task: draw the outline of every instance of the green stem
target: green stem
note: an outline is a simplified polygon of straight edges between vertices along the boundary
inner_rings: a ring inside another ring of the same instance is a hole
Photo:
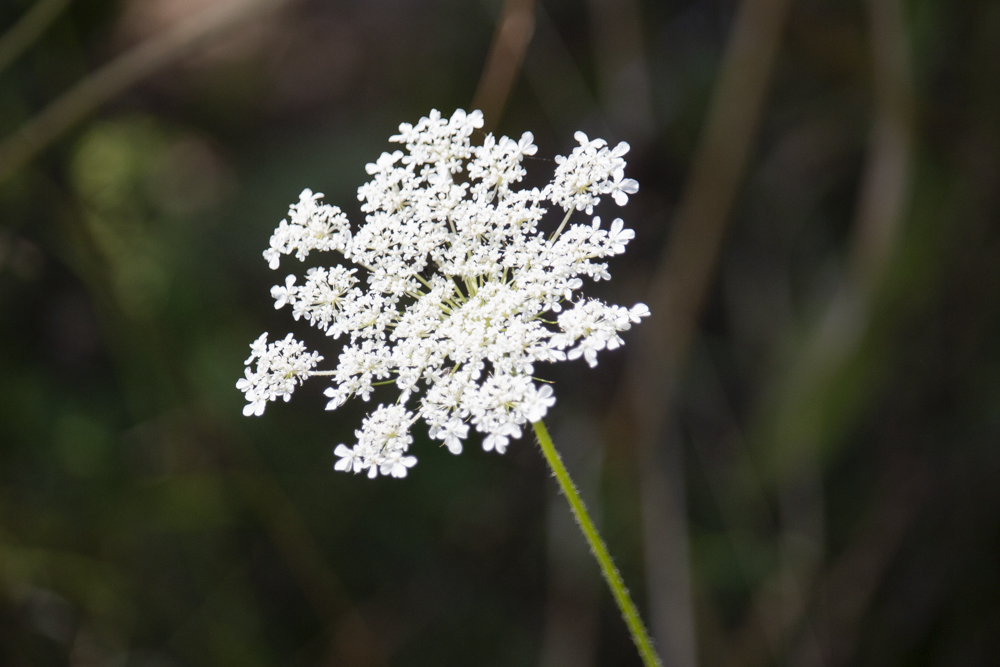
[[[553,444],[544,422],[540,420],[532,424],[544,455],[570,505],[572,511],[598,563],[643,661],[645,667],[662,667],[662,663],[652,644],[651,639],[628,592],[620,575],[570,476]]]

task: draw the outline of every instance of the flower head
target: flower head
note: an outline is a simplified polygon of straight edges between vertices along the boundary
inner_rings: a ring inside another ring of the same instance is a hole
[[[604,141],[576,133],[579,146],[567,157],[557,157],[554,179],[543,188],[516,188],[526,174],[522,160],[538,151],[529,132],[516,141],[487,135],[481,146],[472,146],[471,135],[483,125],[482,113],[457,111],[447,119],[435,110],[415,125],[403,124],[390,141],[404,145],[365,167],[372,179],[357,191],[366,222],[354,234],[340,209],[319,202],[322,196],[306,189],[274,233],[264,256],[273,270],[279,268],[282,254],[304,259],[310,251],[337,251],[349,265],[310,269],[301,285],[293,274],[272,289],[276,309],[290,305],[294,319],[302,318],[335,339],[345,338],[335,371],[313,371],[320,358],[289,337],[279,347],[264,347],[266,334],[252,346],[259,366],[237,385],[247,396],[246,414],[262,414],[266,401],[289,397],[296,384],[309,375],[333,376],[326,409],[334,410],[354,395],[368,401],[377,384],[394,384],[400,393],[395,405],[376,407],[356,432],[357,444],[337,446],[337,470],[404,477],[417,460],[407,453],[412,442],[408,428],[419,419],[429,426],[429,434],[457,455],[472,428],[483,435],[483,448],[503,453],[512,438],[519,438],[525,425],[540,420],[556,401],[551,386],[535,384],[534,364],[582,357],[593,367],[600,350],[618,348],[623,342],[618,334],[650,313],[643,303],[628,309],[578,294],[584,279],[610,279],[604,259],[622,253],[635,234],[618,218],[605,230],[599,218],[566,226],[574,210],[591,214],[605,194],[623,206],[639,185],[624,176],[626,143],[609,149]],[[538,227],[550,204],[561,208],[566,216],[557,231],[547,237]]]

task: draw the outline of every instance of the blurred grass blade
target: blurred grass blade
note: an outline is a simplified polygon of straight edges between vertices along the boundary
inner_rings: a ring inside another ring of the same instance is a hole
[[[282,5],[288,0],[244,0],[237,2],[223,2],[180,22],[174,27],[136,46],[87,77],[33,118],[0,145],[0,183],[5,180],[79,121],[135,83],[179,59],[246,21]]]
[[[589,0],[587,4],[593,44],[593,53],[601,103],[617,134],[635,144],[649,141],[653,136],[656,124],[643,29],[643,9],[637,0]]]
[[[496,127],[521,68],[527,49],[535,30],[535,0],[506,0],[503,6],[484,69],[473,100],[472,107],[483,111],[485,124],[483,129],[488,132]]]
[[[63,11],[68,5],[70,0],[39,0],[18,22],[0,37],[0,74],[4,71],[29,47],[43,34],[45,30]]]
[[[700,143],[657,271],[651,280],[646,300],[652,312],[649,324],[638,336],[638,346],[632,350],[624,395],[618,400],[634,414],[637,453],[640,463],[640,482],[652,627],[669,664],[691,667],[697,663],[688,550],[687,515],[683,471],[683,453],[669,423],[671,392],[686,358],[716,267],[730,215],[757,132],[789,5],[789,0],[744,0],[736,13]]]

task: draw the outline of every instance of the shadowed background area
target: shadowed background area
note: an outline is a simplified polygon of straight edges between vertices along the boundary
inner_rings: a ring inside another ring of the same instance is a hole
[[[548,423],[669,666],[996,665],[1000,658],[1000,4],[985,0],[118,0],[8,0],[0,5],[0,664],[86,667],[638,665],[640,658],[533,440],[526,436],[502,456],[481,451],[475,437],[457,458],[416,430],[418,464],[404,481],[334,473],[332,448],[348,441],[371,405],[356,400],[327,413],[319,377],[259,417],[244,418],[236,383],[255,337],[293,333],[332,360],[337,346],[273,306],[269,288],[285,279],[260,257],[273,230],[306,186],[360,221],[356,190],[400,122],[415,122],[431,109],[482,108],[488,130],[516,137],[530,129],[539,147],[528,178],[546,181],[577,130],[632,146],[627,173],[642,186],[624,210],[605,202],[596,214],[623,217],[637,238],[609,267],[614,279],[586,290],[615,304],[647,303],[654,314],[590,370],[582,360],[538,369],[559,397]]]

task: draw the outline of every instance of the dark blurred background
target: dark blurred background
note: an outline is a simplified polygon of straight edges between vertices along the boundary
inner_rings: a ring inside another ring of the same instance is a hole
[[[475,440],[456,458],[417,432],[418,465],[404,481],[334,473],[332,449],[351,438],[368,406],[356,400],[329,414],[317,379],[258,418],[242,417],[243,396],[234,388],[254,337],[294,332],[332,359],[332,343],[274,308],[268,289],[285,278],[260,257],[273,229],[305,186],[322,192],[359,222],[356,189],[400,122],[414,122],[432,109],[483,108],[489,129],[516,137],[530,129],[540,149],[530,173],[546,179],[576,131],[632,144],[628,172],[642,187],[623,211],[608,203],[597,213],[623,216],[637,238],[592,293],[626,306],[644,300],[655,313],[592,370],[581,361],[540,369],[559,396],[548,423],[669,666],[1000,665],[1000,3],[987,0],[2,0],[0,9],[0,664],[96,666],[639,665],[628,635],[533,441],[527,436],[502,456],[482,452]]]

